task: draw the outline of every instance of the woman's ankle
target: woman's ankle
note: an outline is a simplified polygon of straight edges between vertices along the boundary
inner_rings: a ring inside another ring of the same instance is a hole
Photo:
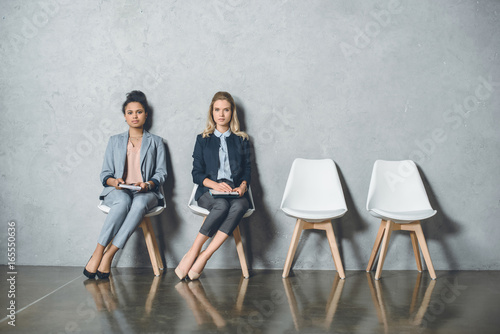
[[[198,256],[198,255],[195,250],[191,249],[188,250],[188,251],[183,257],[180,262],[178,266],[185,271],[188,271],[192,265],[193,265],[196,260]]]
[[[101,272],[107,273],[110,272],[111,267],[111,263],[113,258],[107,257],[104,255],[99,265],[98,270]]]
[[[205,251],[201,253],[200,254],[196,260],[193,264],[191,270],[192,270],[197,273],[201,273],[206,265],[211,256],[211,255]]]
[[[95,273],[100,264],[100,263],[102,259],[102,254],[100,258],[94,255],[93,255],[89,260],[85,267],[86,269],[87,270],[92,273]]]

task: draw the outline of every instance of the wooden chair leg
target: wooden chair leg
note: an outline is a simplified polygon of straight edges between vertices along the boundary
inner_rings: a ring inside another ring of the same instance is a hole
[[[302,219],[297,219],[296,225],[293,233],[288,253],[286,259],[282,276],[284,278],[288,277],[291,267],[295,253],[297,248],[301,233],[303,229],[305,223]]]
[[[422,251],[423,256],[431,277],[432,279],[436,279],[437,278],[431,259],[430,254],[428,249],[423,231],[420,224],[420,221],[418,221],[418,225],[415,226],[415,232]]]
[[[382,220],[378,231],[374,245],[370,256],[366,271],[369,272],[371,271],[377,254],[379,250],[382,239],[384,232],[385,226],[385,222]]]
[[[238,225],[234,231],[233,230],[233,235],[236,245],[236,247],[240,263],[242,270],[243,275],[246,279],[250,277],[248,267],[244,250],[241,238],[241,235],[240,230]]]
[[[145,217],[141,223],[141,227],[145,238],[146,244],[155,276],[160,276],[160,268],[159,264],[161,261],[161,257],[159,260],[156,255],[159,254],[158,247],[151,224],[149,217]]]
[[[341,279],[345,279],[345,274],[340,255],[336,241],[336,240],[333,228],[333,227],[330,221],[325,225],[325,229],[327,236],[327,237],[332,254],[335,266],[339,275]]]
[[[164,269],[164,265],[162,260],[161,253],[160,253],[153,226],[149,217],[145,217],[146,220],[147,218],[147,227],[150,232],[150,233],[152,236],[153,244],[156,257],[157,261],[158,268],[161,270],[162,270]]]
[[[418,241],[416,235],[417,234],[413,231],[410,231],[410,236],[414,253],[418,272],[422,272],[422,265],[420,253],[418,245]]]
[[[394,224],[392,221],[388,220],[386,221],[385,222],[385,230],[382,241],[381,247],[378,264],[375,276],[375,280],[379,280],[380,279],[383,266],[388,247],[389,242],[392,230],[392,225]]]
[[[153,227],[151,223],[149,223],[149,227],[151,231],[153,238],[155,249],[158,266],[160,270],[164,270],[165,266],[163,262],[161,254],[160,249],[158,246],[158,242],[157,242]]]

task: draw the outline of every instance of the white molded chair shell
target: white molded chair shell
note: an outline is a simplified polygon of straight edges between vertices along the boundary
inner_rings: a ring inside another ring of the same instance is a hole
[[[391,161],[377,160],[374,165],[369,189],[366,208],[371,215],[380,219],[387,220],[391,220],[397,223],[409,223],[413,221],[422,220],[433,216],[438,212],[431,207],[421,178],[417,168],[414,162],[410,160],[396,161]]]
[[[286,215],[306,221],[311,222],[318,222],[341,217],[347,212],[347,206],[345,202],[344,196],[337,169],[335,163],[330,159],[312,160],[297,158],[293,162],[286,185],[281,205],[281,209]]]
[[[199,184],[194,184],[194,186],[191,195],[189,199],[188,206],[191,210],[194,213],[201,216],[206,216],[209,214],[209,210],[206,209],[202,207],[198,206],[197,202],[194,198],[197,190],[199,186],[197,185]],[[255,212],[255,207],[251,189],[250,185],[248,188],[248,193],[251,205],[251,206],[244,215],[243,218],[246,218],[253,214],[254,210]]]

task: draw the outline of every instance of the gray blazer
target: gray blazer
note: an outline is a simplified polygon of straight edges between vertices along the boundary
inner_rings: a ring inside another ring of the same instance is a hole
[[[160,189],[164,182],[167,176],[165,146],[161,137],[151,134],[144,129],[140,153],[141,174],[144,181],[153,181],[156,186],[153,191],[159,200],[159,204],[163,203],[164,198]],[[100,179],[104,187],[105,187],[100,195],[100,200],[116,188],[106,185],[107,179],[111,177],[116,178],[122,178],[125,172],[128,138],[129,136],[128,131],[123,133],[110,137],[106,150],[102,169]]]

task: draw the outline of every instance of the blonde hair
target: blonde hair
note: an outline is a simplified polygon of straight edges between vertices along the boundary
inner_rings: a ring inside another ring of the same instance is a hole
[[[231,106],[231,120],[229,126],[232,133],[243,138],[248,140],[248,135],[244,132],[240,130],[240,125],[237,114],[236,106],[233,98],[228,92],[224,92],[220,91],[215,94],[210,105],[208,112],[207,123],[202,135],[203,139],[207,137],[215,131],[216,125],[213,118],[213,106],[216,101],[221,100],[225,100],[229,102]]]

